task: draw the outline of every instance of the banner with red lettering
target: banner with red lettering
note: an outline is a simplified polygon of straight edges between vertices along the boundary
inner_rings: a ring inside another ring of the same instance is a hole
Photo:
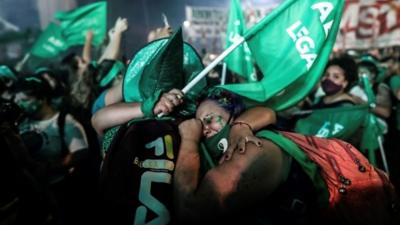
[[[362,49],[379,48],[400,45],[400,1],[390,0],[346,0],[346,5],[343,14],[340,27],[340,31],[337,38],[335,47],[339,49]]]

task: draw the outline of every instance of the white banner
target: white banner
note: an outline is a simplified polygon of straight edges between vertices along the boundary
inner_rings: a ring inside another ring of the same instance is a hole
[[[400,45],[400,1],[380,0],[346,0],[346,6],[342,18],[340,30],[336,42],[336,48],[341,49],[364,49],[379,48]]]
[[[193,44],[196,49],[213,53],[217,53],[221,52],[225,46],[226,27],[228,18],[228,8],[208,7],[198,7],[186,6],[186,20],[184,24],[184,30],[186,39],[189,43]],[[249,28],[271,11],[278,5],[274,4],[266,7],[244,7],[244,12],[247,23],[247,27]]]

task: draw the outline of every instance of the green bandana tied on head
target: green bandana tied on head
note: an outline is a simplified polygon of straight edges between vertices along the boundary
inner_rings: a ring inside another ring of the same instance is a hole
[[[104,87],[108,85],[117,75],[123,73],[123,72],[125,69],[125,68],[124,64],[120,61],[115,61],[112,67],[106,75],[101,79],[100,83],[100,87]]]
[[[0,68],[0,78],[3,77],[16,81],[17,79],[16,75],[14,74],[10,68],[4,65],[1,65]]]

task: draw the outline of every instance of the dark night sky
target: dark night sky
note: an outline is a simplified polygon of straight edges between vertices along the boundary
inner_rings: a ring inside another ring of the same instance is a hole
[[[223,7],[228,8],[231,0],[106,0],[108,3],[108,29],[113,26],[117,17],[127,17],[129,24],[129,30],[124,34],[122,42],[122,50],[129,58],[140,48],[146,43],[147,35],[150,30],[163,26],[162,13],[167,15],[170,25],[174,28],[181,26],[185,19],[185,6],[204,6]],[[39,20],[37,12],[36,0],[0,0],[0,16],[15,24],[22,29],[26,29],[31,28],[35,30],[40,29]],[[262,5],[284,1],[282,0],[241,0],[243,4]],[[79,6],[84,5],[98,1],[96,0],[76,0]]]
[[[170,25],[175,28],[182,25],[182,24],[185,19],[185,5],[196,6],[206,6],[229,7],[230,0],[112,0],[108,0],[108,27],[112,26],[118,16],[124,17],[128,18],[129,26],[129,30],[125,33],[122,45],[122,48],[129,58],[134,53],[142,46],[146,43],[147,33],[151,30],[158,27],[163,26],[162,13],[165,13],[168,18]],[[250,2],[254,4],[267,4],[273,2],[280,2],[283,0],[243,0],[243,2]],[[78,0],[79,5],[81,5],[93,2],[93,0]]]

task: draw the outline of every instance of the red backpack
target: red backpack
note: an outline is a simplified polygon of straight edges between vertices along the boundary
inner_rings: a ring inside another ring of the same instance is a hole
[[[305,153],[308,157],[320,167],[320,171],[328,189],[329,195],[329,205],[328,216],[333,219],[337,219],[342,225],[345,220],[349,224],[397,224],[394,218],[399,216],[395,214],[396,198],[395,189],[384,172],[372,166],[364,156],[354,147],[350,144],[337,139],[327,139],[287,132],[281,132],[282,135],[296,143]]]

